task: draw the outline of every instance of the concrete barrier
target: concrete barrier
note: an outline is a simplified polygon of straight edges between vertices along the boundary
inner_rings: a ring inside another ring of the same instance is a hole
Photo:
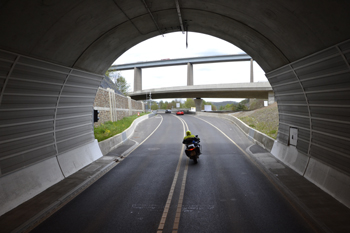
[[[101,157],[103,156],[100,150],[96,138],[94,141],[67,152],[40,162],[5,176],[1,177],[0,182],[0,207],[0,216],[35,196],[55,184]]]
[[[128,138],[132,136],[137,125],[144,120],[145,120],[156,115],[157,113],[158,112],[153,112],[153,113],[146,115],[143,116],[138,118],[132,123],[130,127],[123,132],[114,136],[103,141],[99,142],[99,146],[102,153],[104,155],[108,154],[108,153],[116,148],[125,142]]]
[[[58,163],[56,157],[51,158],[36,164],[5,176],[0,178],[0,216],[9,211],[40,193],[46,189],[64,179],[64,177],[61,171]]]
[[[62,172],[65,177],[67,177],[100,158],[103,156],[100,149],[99,148],[97,140],[95,139],[92,143],[86,144],[86,145],[67,152],[59,155],[57,156]]]

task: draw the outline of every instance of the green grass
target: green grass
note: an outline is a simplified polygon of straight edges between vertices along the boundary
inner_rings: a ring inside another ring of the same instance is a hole
[[[278,125],[277,125],[273,122],[268,121],[266,122],[260,122],[255,118],[248,116],[244,117],[240,117],[239,119],[241,120],[252,128],[256,129],[256,130],[261,132],[275,139],[277,138]]]
[[[104,123],[99,126],[94,128],[94,133],[95,137],[98,141],[99,142],[114,136],[118,134],[123,132],[125,130],[130,127],[130,126],[137,117],[138,119],[138,115],[133,115],[128,117],[124,117],[124,118],[115,122],[113,122],[109,121]],[[140,117],[144,115],[149,114],[147,113],[140,113]]]

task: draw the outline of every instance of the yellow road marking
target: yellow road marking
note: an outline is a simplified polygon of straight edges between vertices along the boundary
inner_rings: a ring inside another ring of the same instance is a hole
[[[185,188],[187,175],[188,170],[188,166],[189,160],[186,161],[186,166],[184,172],[181,188],[180,195],[177,208],[176,214],[173,227],[173,233],[177,233],[178,228],[180,220],[180,218],[182,207],[184,195]]]
[[[162,233],[166,220],[168,214],[172,199],[176,184],[178,178],[179,172],[181,165],[181,160],[183,155],[184,149],[184,145],[182,145],[181,151],[177,167],[175,173],[175,174],[170,191],[167,199],[166,203],[161,219],[160,224],[159,224],[157,233]],[[185,132],[185,127],[184,122],[181,121],[183,126]],[[186,125],[187,127],[187,124]]]

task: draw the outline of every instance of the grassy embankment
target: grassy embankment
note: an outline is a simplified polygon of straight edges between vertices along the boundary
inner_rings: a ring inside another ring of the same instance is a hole
[[[113,122],[109,121],[104,123],[99,126],[94,128],[94,133],[95,137],[98,141],[99,142],[114,136],[118,134],[123,132],[125,130],[130,127],[130,126],[137,117],[138,119],[138,114],[127,117],[124,117],[124,118],[115,122]],[[140,117],[144,115],[149,114],[147,113],[140,113]]]
[[[248,111],[236,113],[233,115],[235,116],[251,127],[275,139],[276,139],[278,130],[279,121],[277,103],[272,104],[272,105],[254,110],[255,111]]]

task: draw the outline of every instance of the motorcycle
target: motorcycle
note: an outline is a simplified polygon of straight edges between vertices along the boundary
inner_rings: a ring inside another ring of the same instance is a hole
[[[183,142],[186,146],[185,152],[186,156],[193,160],[195,164],[198,162],[199,156],[201,153],[201,145],[199,144],[200,140],[198,137],[198,135],[197,134],[195,138],[189,138],[187,139]]]

